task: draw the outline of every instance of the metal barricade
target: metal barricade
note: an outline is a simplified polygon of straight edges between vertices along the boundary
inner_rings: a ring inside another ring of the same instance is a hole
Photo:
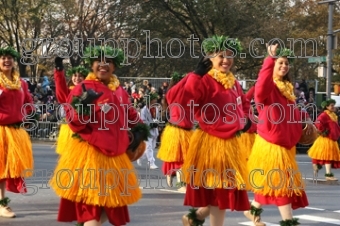
[[[119,77],[120,83],[124,85],[124,82],[131,83],[129,82],[133,82],[136,87],[137,93],[138,91],[137,89],[143,85],[143,81],[145,80],[149,80],[147,81],[152,84],[152,86],[156,88],[156,90],[163,85],[163,82],[168,82],[168,84],[171,80],[171,78],[162,78],[144,77]]]
[[[27,130],[32,140],[52,141],[56,141],[58,136],[60,127],[60,123],[56,122],[39,121],[37,125],[36,125],[34,129],[31,129]]]

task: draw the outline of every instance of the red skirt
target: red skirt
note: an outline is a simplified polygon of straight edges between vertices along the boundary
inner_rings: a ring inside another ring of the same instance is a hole
[[[303,208],[309,205],[307,197],[304,191],[302,191],[302,196],[298,196],[294,195],[291,197],[277,197],[265,196],[258,194],[254,194],[255,201],[261,204],[262,205],[270,205],[283,206],[289,204],[291,204],[292,209],[294,210],[299,208]]]
[[[323,165],[327,164],[331,164],[331,167],[334,169],[339,169],[340,167],[340,161],[324,160],[322,160],[312,159],[312,163],[315,164]]]
[[[245,211],[250,209],[250,205],[248,196],[246,190],[228,189],[208,189],[201,187],[197,189],[193,188],[189,185],[187,185],[184,203],[185,206],[200,207],[205,207],[210,205],[213,206],[217,206],[221,209],[229,209],[232,211]]]
[[[58,222],[69,222],[76,221],[82,223],[92,220],[96,219],[95,220],[99,221],[103,210],[106,212],[109,221],[112,225],[119,226],[125,225],[130,222],[128,208],[127,206],[111,208],[96,206],[87,205],[82,203],[76,203],[66,199],[62,198],[60,204],[58,216]]]
[[[17,193],[27,193],[27,190],[25,186],[25,181],[21,178],[5,178],[0,180],[0,183],[5,181],[6,183],[6,190],[10,192]]]
[[[182,167],[183,163],[181,162],[164,162],[162,166],[162,171],[164,175],[170,175],[172,176],[176,175],[176,171],[180,169]]]

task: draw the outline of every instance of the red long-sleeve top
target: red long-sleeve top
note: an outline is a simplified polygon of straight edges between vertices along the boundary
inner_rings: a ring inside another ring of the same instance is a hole
[[[318,117],[315,123],[315,125],[319,131],[324,132],[325,132],[327,129],[328,133],[326,137],[334,141],[336,141],[339,139],[340,133],[340,128],[338,124],[338,122],[333,121],[330,117],[326,112],[322,112]]]
[[[185,94],[184,90],[184,86],[187,80],[188,80],[188,76],[186,76],[180,81],[175,85],[168,90],[166,94],[166,99],[168,104],[168,108],[170,111],[170,116],[168,121],[173,124],[183,128],[185,129],[189,129],[193,128],[193,120],[190,119],[190,114],[187,112],[190,112],[190,96]]]
[[[82,116],[77,114],[74,108],[66,107],[66,118],[72,131],[79,134],[81,138],[87,141],[92,145],[96,147],[104,154],[110,156],[114,156],[119,155],[125,152],[129,144],[128,132],[127,128],[133,128],[137,123],[142,122],[137,112],[131,103],[130,103],[128,94],[120,85],[114,93],[108,87],[101,83],[96,81],[85,80],[83,83],[85,84],[87,90],[92,89],[97,92],[103,92],[103,95],[92,103],[95,107],[95,111],[92,115],[90,123],[86,121],[91,118],[88,116]],[[74,89],[72,89],[67,99],[67,103],[71,104],[73,96],[80,96],[82,93],[82,89],[81,85],[77,85]],[[100,105],[104,105],[106,103],[106,107]]]
[[[254,97],[255,90],[255,86],[251,87],[245,95],[248,100],[251,101]]]
[[[301,113],[295,106],[295,102],[291,101],[284,97],[276,86],[273,80],[273,71],[275,63],[275,58],[267,57],[264,61],[262,68],[261,68],[257,82],[255,86],[255,100],[259,114],[259,122],[257,125],[257,131],[260,136],[269,142],[290,149],[296,145],[302,134]]]
[[[64,71],[59,71],[55,69],[54,71],[54,75],[56,90],[56,97],[59,103],[65,103],[67,102],[67,98],[70,92],[70,90],[67,86],[67,83],[64,75]]]
[[[193,103],[197,105],[191,108],[191,115],[194,114],[195,118],[199,123],[201,129],[211,135],[224,139],[228,139],[234,137],[236,133],[244,128],[247,116],[246,116],[245,112],[249,112],[249,102],[245,97],[242,89],[239,83],[236,80],[234,87],[230,89],[226,89],[218,82],[209,75],[207,74],[202,77],[192,72],[187,75],[187,80],[184,87],[183,96],[189,96]]]
[[[20,79],[21,83],[21,88],[18,90],[11,90],[4,87],[0,87],[0,125],[8,125],[12,124],[21,123],[27,119],[26,117],[30,115],[31,113],[35,113],[36,110],[33,104],[33,101],[28,89],[28,85],[24,80]]]

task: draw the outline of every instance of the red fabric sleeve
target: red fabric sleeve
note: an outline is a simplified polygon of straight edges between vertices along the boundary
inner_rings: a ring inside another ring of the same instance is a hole
[[[54,76],[56,88],[56,97],[59,103],[65,103],[67,102],[67,98],[69,94],[69,88],[67,87],[67,83],[64,75],[64,71],[59,71],[55,69],[54,72]]]
[[[72,131],[79,134],[83,139],[89,141],[91,136],[91,132],[92,132],[90,127],[88,127],[86,121],[89,120],[90,116],[79,116],[75,109],[71,106],[73,96],[79,96],[81,93],[81,86],[76,86],[71,92],[67,99],[67,103],[70,104],[65,106],[66,119]]]
[[[327,129],[325,123],[326,121],[327,123],[327,119],[325,114],[323,113],[321,113],[317,118],[316,122],[315,120],[315,125],[319,131],[323,132],[325,132],[323,131]]]
[[[270,96],[275,87],[275,84],[273,80],[273,70],[275,63],[275,58],[269,57],[268,56],[265,60],[259,73],[259,76],[255,86],[255,92],[254,94],[256,102],[260,104],[263,104],[266,99]]]
[[[194,101],[195,104],[199,104],[198,108],[202,108],[202,106],[200,104],[201,101],[204,93],[204,89],[203,84],[201,81],[203,77],[202,77],[198,75],[193,72],[192,72],[187,75],[188,76],[187,80],[184,85],[184,89],[183,96],[185,96]],[[208,76],[210,75],[206,75],[204,76]],[[170,88],[169,92],[171,90]],[[172,92],[174,91],[173,89]]]
[[[24,94],[24,104],[28,104],[30,105],[26,105],[25,109],[26,113],[26,115],[30,115],[33,112],[34,115],[36,112],[36,111],[35,107],[33,103],[33,99],[28,89],[28,84],[24,81],[22,81],[22,86]]]
[[[255,86],[251,87],[245,95],[248,100],[251,101],[253,99],[255,91]]]

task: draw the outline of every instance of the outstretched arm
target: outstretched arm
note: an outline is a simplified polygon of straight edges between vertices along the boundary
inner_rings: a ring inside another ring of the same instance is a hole
[[[67,98],[69,94],[69,88],[67,87],[67,83],[65,77],[62,62],[62,58],[58,57],[55,60],[55,66],[54,75],[56,90],[56,97],[59,103],[65,103],[67,102]]]
[[[255,86],[254,96],[255,98],[255,102],[260,103],[264,103],[264,102],[271,94],[275,87],[275,84],[273,80],[273,71],[275,63],[275,58],[271,57],[267,57],[265,60],[259,73],[258,79]]]

